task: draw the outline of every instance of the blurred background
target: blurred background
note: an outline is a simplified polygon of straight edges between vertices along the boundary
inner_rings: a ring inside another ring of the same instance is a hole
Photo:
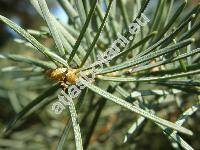
[[[9,149],[17,149],[25,146],[28,149],[55,149],[57,142],[68,119],[68,118],[61,116],[56,118],[58,121],[51,121],[51,125],[49,125],[49,120],[51,120],[45,112],[42,112],[38,117],[38,113],[34,113],[20,126],[16,130],[14,134],[6,139],[0,139],[0,149],[4,148],[8,145],[16,145]],[[20,79],[22,76],[16,73],[13,77],[12,74],[8,74],[0,72],[0,126],[1,132],[9,121],[20,109],[31,101],[44,86],[42,80],[40,88],[38,85],[30,87],[27,84],[23,87],[27,87],[27,91],[19,91],[18,86],[22,84]],[[27,0],[0,0],[0,14],[10,19],[25,29],[42,29],[46,24]],[[23,54],[24,56],[39,57],[37,53],[27,50],[30,48],[19,44],[19,39],[23,39],[4,24],[0,23],[0,53],[4,53]],[[168,140],[157,127],[154,127],[154,124],[149,123],[149,128],[154,129],[150,131],[146,128],[143,134],[134,142],[139,142],[137,149],[172,149]],[[68,17],[55,0],[47,0],[51,13],[55,15],[64,24],[68,24]],[[105,129],[101,128],[93,138],[93,145],[97,141],[106,147],[100,147],[97,149],[103,149],[109,147],[109,142],[105,144],[103,134]],[[183,136],[194,148],[200,149],[200,134],[190,138]],[[192,126],[192,130],[200,132],[200,119],[199,121],[200,113],[198,112],[194,117],[196,126]],[[4,66],[11,66],[15,64],[15,62],[7,61],[0,61],[0,69],[9,70],[9,67]],[[200,2],[199,0],[189,0],[185,13]],[[157,0],[152,0],[146,14],[150,16],[155,7]],[[52,41],[48,37],[41,40],[48,47],[52,47]],[[102,124],[106,122],[111,123],[115,120],[115,116],[113,115],[103,121]],[[118,147],[116,142],[115,149],[133,149],[134,147]],[[21,99],[21,104],[15,104],[15,99]],[[173,110],[170,114],[172,118],[177,113]],[[174,2],[178,5],[181,0],[177,0]],[[28,81],[29,77],[26,73],[26,80]],[[200,42],[197,42],[198,47],[200,46]],[[28,69],[25,65],[21,67]]]

